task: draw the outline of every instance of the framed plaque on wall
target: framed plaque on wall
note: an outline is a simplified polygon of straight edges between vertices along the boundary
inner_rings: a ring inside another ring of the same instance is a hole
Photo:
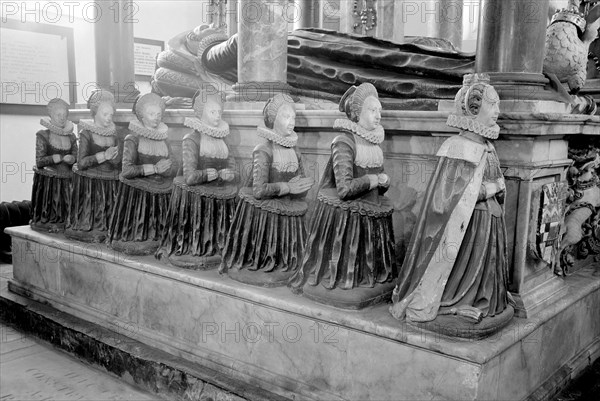
[[[46,103],[53,98],[61,98],[71,105],[75,105],[77,101],[73,33],[72,28],[48,24],[25,22],[8,19],[3,19],[0,24],[0,39],[2,59],[0,66],[1,87],[0,92],[0,102],[2,106],[2,112],[17,114],[34,112],[37,108],[45,110]]]
[[[164,41],[139,38],[134,38],[134,55],[135,75],[136,81],[149,81],[151,76],[153,75],[156,68],[156,61],[158,54],[164,50],[165,45]]]

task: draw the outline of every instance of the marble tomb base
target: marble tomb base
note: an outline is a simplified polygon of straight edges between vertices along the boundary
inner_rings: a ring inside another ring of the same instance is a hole
[[[13,278],[9,283],[10,291],[38,302],[20,303],[18,307],[34,309],[37,305],[120,334],[137,343],[157,350],[174,364],[211,372],[234,383],[246,383],[249,388],[262,389],[264,393],[244,393],[237,385],[224,389],[241,398],[272,398],[346,400],[398,400],[447,399],[452,400],[547,399],[561,389],[570,379],[600,356],[600,279],[591,266],[564,280],[565,296],[528,318],[514,318],[506,328],[483,340],[455,339],[423,330],[397,321],[387,312],[389,305],[381,305],[358,311],[348,311],[325,306],[293,294],[286,288],[260,288],[235,282],[215,271],[193,271],[163,265],[151,256],[133,257],[118,253],[101,244],[87,244],[69,240],[59,235],[38,233],[27,227],[6,229],[13,242]],[[110,336],[97,336],[97,341],[111,342]],[[227,381],[221,381],[221,387],[227,387]]]

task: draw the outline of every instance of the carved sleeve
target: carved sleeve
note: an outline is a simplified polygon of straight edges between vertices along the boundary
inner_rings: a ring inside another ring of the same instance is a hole
[[[303,164],[302,155],[298,150],[297,148],[295,149],[298,162],[298,167],[297,176],[304,178],[306,177],[305,170]]]
[[[344,141],[335,141],[332,145],[332,153],[333,169],[337,191],[340,199],[345,200],[354,198],[370,190],[370,180],[366,175],[358,178],[354,178],[353,173],[353,166],[354,152],[350,145]]]
[[[270,183],[271,157],[265,150],[260,149],[256,149],[253,154],[253,194],[258,199],[262,199],[273,198],[279,196],[283,187],[282,183]]]
[[[297,176],[301,177],[302,178],[306,178],[305,170],[303,165],[302,156],[296,147],[296,152],[298,163],[298,167]],[[294,195],[294,198],[305,198],[308,193],[310,189],[302,193]]]
[[[136,141],[130,138],[126,138],[124,142],[123,154],[122,171],[122,177],[129,179],[144,176],[144,169],[143,165],[138,165],[138,158],[137,145]]]
[[[71,133],[70,138],[71,146],[70,151],[71,157],[72,155],[75,160],[76,163],[78,155],[78,150],[77,139],[75,135]]]
[[[109,161],[113,166],[118,168],[121,165],[123,156],[123,142],[122,137],[120,131],[117,130],[117,131],[114,138],[115,138],[115,145],[113,146],[117,146],[118,150],[117,156],[113,159]]]
[[[167,146],[168,150],[168,160],[171,160],[172,163],[170,169],[165,172],[166,173],[160,174],[164,177],[172,177],[176,176],[178,171],[178,166],[179,168],[177,161],[174,156],[169,141],[166,141]]]
[[[504,204],[505,190],[500,188],[505,187],[505,182],[500,166],[499,159],[494,149],[488,154],[487,164],[482,183],[478,197],[478,201],[483,201],[494,196],[500,204]],[[490,189],[486,188],[486,184],[495,184],[494,190],[493,194]]]
[[[207,181],[207,176],[206,172],[202,170],[198,170],[200,148],[192,138],[186,138],[183,142],[182,147],[183,169],[183,173],[184,179],[187,185],[194,185],[201,184]]]
[[[228,158],[228,168],[233,171],[234,171],[235,175],[235,180],[234,178],[233,182],[237,182],[239,180],[240,176],[241,175],[237,165],[235,157],[232,156],[230,152],[230,154]]]
[[[494,158],[496,169],[498,176],[498,177],[497,181],[500,186],[501,183],[503,187],[506,188],[506,184],[505,181],[504,176],[500,167],[500,162],[496,151],[493,147],[492,153],[492,157]],[[506,191],[505,189],[500,191],[496,194],[496,198],[499,203],[499,204],[503,205],[505,201]]]
[[[487,198],[487,192],[485,184],[481,184],[477,200],[477,202],[485,201]]]
[[[496,198],[499,204],[502,205],[503,205],[505,201],[506,191],[503,190],[496,194]]]
[[[48,142],[47,138],[43,135],[45,131],[39,131],[36,135],[36,167],[41,168],[48,166],[56,164],[53,158],[53,155],[48,155]]]
[[[79,152],[77,160],[78,160],[78,168],[84,170],[88,168],[99,164],[98,160],[95,154],[90,154],[90,146],[92,142],[92,138],[88,131],[82,131],[80,134]]]

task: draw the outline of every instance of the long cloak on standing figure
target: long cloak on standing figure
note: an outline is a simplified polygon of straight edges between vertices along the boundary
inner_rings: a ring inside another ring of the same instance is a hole
[[[394,305],[390,311],[398,320],[405,316],[410,321],[425,322],[434,320],[438,314],[454,313],[456,307],[483,311],[483,317],[500,313],[506,306],[506,238],[503,211],[495,197],[478,203],[481,185],[489,179],[497,179],[502,177],[494,147],[487,141],[478,142],[462,134],[446,140],[437,154],[439,160],[426,192],[424,201],[393,296]]]

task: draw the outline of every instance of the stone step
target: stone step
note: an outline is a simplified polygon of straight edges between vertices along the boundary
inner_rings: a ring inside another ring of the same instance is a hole
[[[254,400],[285,400],[285,398],[241,382],[233,380],[208,368],[187,362],[119,333],[57,310],[47,305],[28,299],[9,291],[4,280],[0,294],[0,320],[23,332],[37,337],[87,362],[115,375],[130,384],[166,399],[176,400],[231,401]]]

